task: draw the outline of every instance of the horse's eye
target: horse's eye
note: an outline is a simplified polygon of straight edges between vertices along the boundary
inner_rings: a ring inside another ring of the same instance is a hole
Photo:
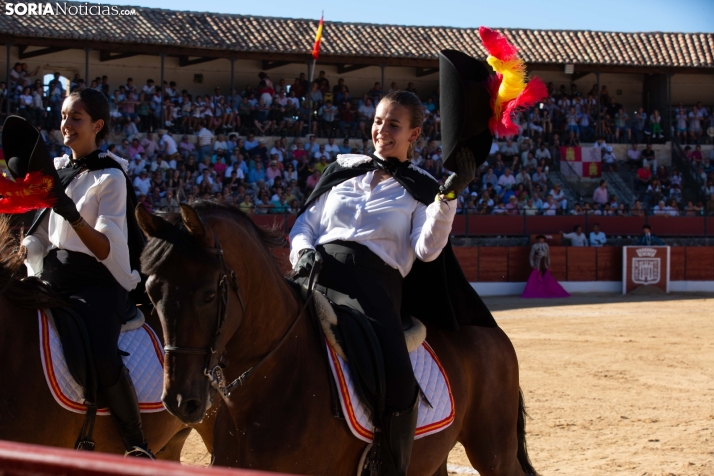
[[[216,296],[216,293],[214,292],[206,292],[204,295],[204,302],[208,303],[214,300]]]

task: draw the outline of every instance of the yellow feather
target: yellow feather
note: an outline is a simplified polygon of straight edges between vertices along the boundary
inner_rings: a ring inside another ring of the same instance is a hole
[[[497,58],[492,56],[488,56],[487,61],[492,68],[503,77],[499,89],[497,97],[494,103],[494,112],[496,117],[500,117],[503,104],[518,97],[518,95],[526,88],[526,69],[523,60],[518,58],[514,58],[508,61],[502,61]]]

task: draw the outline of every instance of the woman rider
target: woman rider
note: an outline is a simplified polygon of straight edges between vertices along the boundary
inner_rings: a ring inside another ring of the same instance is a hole
[[[42,215],[23,242],[27,249],[28,274],[39,275],[62,293],[83,321],[88,333],[98,375],[99,391],[108,405],[128,455],[152,457],[143,434],[136,392],[117,346],[121,326],[127,309],[128,293],[140,283],[140,274],[130,263],[130,243],[134,236],[127,220],[127,201],[130,189],[119,162],[127,162],[118,157],[102,153],[96,146],[108,134],[110,121],[109,104],[101,92],[91,89],[83,89],[69,95],[63,104],[61,114],[61,130],[65,143],[72,151],[72,156],[54,159],[60,175],[70,181],[62,193],[60,183],[55,184],[58,199],[53,209]]]
[[[414,143],[420,136],[423,119],[423,107],[418,97],[406,91],[396,91],[385,96],[377,108],[372,131],[375,152],[374,157],[350,154],[339,156],[332,169],[362,168],[364,172],[350,173],[353,177],[338,183],[315,199],[317,190],[292,228],[290,260],[299,276],[307,274],[318,252],[324,260],[317,287],[334,303],[346,305],[365,314],[372,323],[381,346],[386,376],[386,412],[381,424],[384,434],[385,453],[376,455],[381,464],[380,474],[405,475],[410,458],[417,416],[416,406],[418,391],[407,350],[400,315],[403,281],[417,259],[428,262],[437,258],[447,243],[456,211],[455,193],[461,192],[474,177],[475,165],[471,154],[462,154],[464,160],[458,159],[460,174],[451,176],[444,188],[450,196],[431,194],[428,206],[412,196],[419,191],[406,189],[398,178],[410,173],[412,177],[436,184],[435,180],[410,164]]]

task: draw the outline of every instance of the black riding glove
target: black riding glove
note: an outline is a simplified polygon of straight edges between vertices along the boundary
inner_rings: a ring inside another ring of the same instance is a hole
[[[449,199],[454,199],[460,193],[467,188],[470,183],[474,180],[476,171],[476,165],[474,157],[472,153],[468,148],[461,146],[456,154],[455,161],[456,163],[455,172],[447,178],[444,184],[441,188],[441,193]]]
[[[77,209],[75,204],[71,198],[62,190],[58,191],[56,189],[55,193],[57,197],[57,201],[53,207],[53,211],[64,218],[68,222],[71,224],[78,222],[81,218],[81,216]]]
[[[298,260],[295,266],[295,270],[298,277],[309,277],[312,270],[317,259],[321,259],[319,253],[315,250],[310,249],[302,250]]]

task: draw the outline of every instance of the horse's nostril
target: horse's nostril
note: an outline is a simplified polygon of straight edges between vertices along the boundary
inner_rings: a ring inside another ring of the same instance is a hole
[[[200,408],[200,404],[199,400],[195,399],[191,399],[191,400],[186,401],[184,407],[184,414],[187,415],[193,415],[197,412],[198,412]]]

